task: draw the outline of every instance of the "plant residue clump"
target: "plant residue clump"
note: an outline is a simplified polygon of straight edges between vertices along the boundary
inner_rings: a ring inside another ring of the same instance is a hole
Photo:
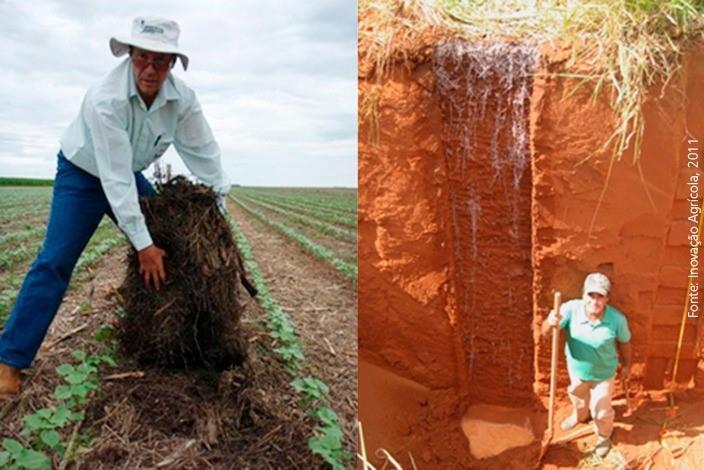
[[[246,358],[246,343],[241,336],[240,317],[245,305],[256,292],[246,278],[243,263],[226,219],[218,210],[216,202],[217,195],[207,187],[192,183],[183,177],[176,177],[162,184],[157,184],[158,197],[142,199],[142,209],[154,244],[166,251],[165,266],[167,278],[164,286],[159,290],[146,286],[140,273],[137,253],[133,249],[128,256],[128,272],[119,291],[125,314],[119,319],[117,331],[120,346],[124,353],[135,358],[140,364],[167,367],[202,367],[219,370],[242,364]]]

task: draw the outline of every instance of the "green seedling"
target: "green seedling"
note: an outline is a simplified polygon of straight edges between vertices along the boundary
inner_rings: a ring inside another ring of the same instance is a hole
[[[332,409],[324,405],[320,405],[322,406],[317,407],[311,415],[319,420],[322,424],[326,426],[331,425],[339,425],[339,420],[336,413]]]
[[[302,361],[304,357],[301,347],[297,344],[290,344],[290,345],[274,348],[274,351],[280,355],[290,368],[294,370],[298,370],[299,366],[297,365],[297,361]]]
[[[94,334],[94,338],[96,341],[105,343],[109,340],[113,332],[113,327],[108,324],[102,324]],[[124,308],[123,311],[124,313]]]
[[[0,451],[0,468],[11,470],[22,469],[41,470],[51,470],[51,460],[47,455],[41,452],[26,448],[19,442],[13,439],[5,438],[2,443],[4,451]]]
[[[327,396],[329,392],[328,386],[320,380],[314,377],[308,376],[310,377],[298,378],[291,382],[291,386],[298,392],[303,394],[303,397],[299,403],[300,406],[305,409],[309,408],[312,404]]]
[[[6,289],[0,292],[0,325],[4,324],[9,314],[10,309],[14,303],[15,300],[19,292],[17,288],[12,288],[10,289]]]
[[[69,423],[82,420],[84,416],[82,412],[74,412],[65,405],[61,405],[54,409],[44,408],[25,416],[23,419],[24,428],[22,433],[27,436],[31,436],[32,442],[36,448],[44,448],[49,449],[62,456],[65,451],[66,447],[61,441],[59,430]]]
[[[79,312],[84,315],[90,314],[92,310],[92,303],[90,299],[86,299],[79,304]]]
[[[62,364],[56,368],[57,373],[62,376],[67,384],[58,386],[53,394],[56,399],[64,401],[72,407],[85,403],[90,392],[95,391],[98,387],[98,380],[97,378],[98,366],[103,363],[113,367],[116,366],[115,358],[110,354],[100,355],[89,355],[79,350],[72,353],[73,357],[82,362],[77,367],[70,364]]]
[[[114,358],[111,354],[95,355],[90,355],[83,351],[77,349],[71,355],[81,363],[74,365],[65,363],[58,366],[55,371],[63,378],[66,383],[55,388],[53,396],[59,404],[54,407],[40,409],[23,417],[23,434],[31,439],[34,448],[47,449],[61,456],[66,452],[66,446],[61,440],[60,430],[70,423],[82,421],[85,417],[84,412],[76,410],[78,406],[86,403],[90,393],[98,389],[98,366],[102,364],[116,365]],[[10,449],[5,445],[6,453],[4,457],[9,468],[44,468],[40,456],[47,456],[35,450],[18,447],[15,443],[9,442]],[[39,466],[32,467],[22,466],[27,462]],[[6,468],[1,464],[0,468]]]
[[[330,424],[332,425],[319,426],[315,428],[316,435],[308,439],[308,447],[314,453],[319,455],[336,470],[341,470],[345,468],[344,462],[350,459],[350,454],[342,445],[342,432],[338,424]]]
[[[127,314],[125,309],[122,307],[117,307],[115,310],[115,315],[118,319],[122,319],[126,318]]]

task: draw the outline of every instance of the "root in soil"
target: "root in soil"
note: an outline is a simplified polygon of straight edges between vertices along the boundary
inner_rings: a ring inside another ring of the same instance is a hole
[[[154,244],[167,252],[164,260],[167,278],[164,286],[159,290],[146,286],[140,273],[137,251],[130,250],[127,273],[119,292],[125,315],[118,321],[117,336],[123,353],[136,359],[140,365],[181,368],[203,368],[221,370],[242,364],[246,357],[246,345],[242,338],[240,319],[243,308],[256,292],[245,276],[244,266],[227,222],[217,208],[217,195],[210,189],[179,176],[157,186],[158,196],[142,199],[142,209]]]

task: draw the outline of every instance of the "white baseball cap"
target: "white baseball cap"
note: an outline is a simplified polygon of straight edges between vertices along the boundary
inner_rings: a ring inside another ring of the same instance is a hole
[[[594,293],[598,293],[604,296],[608,296],[611,289],[611,283],[607,276],[601,273],[595,272],[587,275],[584,282],[584,286],[583,290],[585,294]]]
[[[114,56],[119,57],[129,52],[129,47],[132,46],[154,52],[174,54],[180,58],[184,70],[186,70],[189,62],[188,57],[179,49],[178,42],[180,31],[178,24],[174,21],[162,18],[150,17],[138,17],[133,20],[131,34],[129,38],[119,36],[110,38],[110,48]]]

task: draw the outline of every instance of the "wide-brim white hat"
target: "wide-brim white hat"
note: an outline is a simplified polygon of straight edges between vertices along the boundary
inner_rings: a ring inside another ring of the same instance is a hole
[[[178,40],[180,32],[178,24],[174,21],[162,18],[148,17],[138,17],[133,20],[131,34],[129,38],[121,36],[110,37],[110,48],[114,56],[119,57],[128,53],[131,46],[155,52],[175,54],[180,60],[185,71],[188,66],[189,60],[188,56],[181,51],[178,45]]]

